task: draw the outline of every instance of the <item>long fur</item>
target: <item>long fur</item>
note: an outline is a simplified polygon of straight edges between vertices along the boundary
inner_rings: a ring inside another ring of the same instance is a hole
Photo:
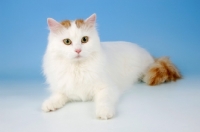
[[[153,86],[156,85],[166,82],[175,81],[179,79],[181,79],[181,75],[175,65],[170,61],[168,57],[163,57],[158,59],[157,59],[154,61],[156,62],[151,65],[150,66],[143,79],[143,81],[149,85]]]
[[[69,101],[82,101],[95,100],[96,116],[101,119],[108,119],[113,117],[115,113],[115,105],[122,91],[133,85],[133,83],[144,77],[143,81],[150,85],[154,85],[180,78],[178,71],[173,65],[173,64],[166,59],[158,59],[156,62],[153,57],[144,49],[135,44],[128,42],[101,42],[95,26],[96,22],[96,15],[94,14],[85,20],[71,21],[66,21],[59,23],[49,17],[48,22],[50,32],[48,40],[49,40],[43,63],[44,74],[52,94],[43,104],[42,109],[46,112],[53,111],[62,107]],[[65,45],[62,40],[68,38],[72,41],[72,45]],[[81,43],[81,38],[88,35],[89,39],[88,43]],[[76,51],[76,49],[82,50],[79,55]],[[164,73],[168,76],[166,78]]]

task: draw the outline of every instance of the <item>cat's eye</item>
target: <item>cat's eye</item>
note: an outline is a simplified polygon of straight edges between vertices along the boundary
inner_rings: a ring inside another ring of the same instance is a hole
[[[63,40],[64,44],[68,45],[72,44],[72,41],[71,40],[67,38],[68,39],[65,39]]]
[[[81,42],[83,43],[87,43],[89,39],[89,37],[88,36],[84,36],[83,38],[82,36]]]

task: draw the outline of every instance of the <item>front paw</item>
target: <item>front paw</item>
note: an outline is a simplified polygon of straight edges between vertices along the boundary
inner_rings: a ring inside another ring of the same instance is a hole
[[[45,101],[44,102],[42,106],[42,110],[45,112],[55,111],[56,110],[64,106],[66,102],[66,99],[64,97],[60,96],[54,96],[50,98]]]
[[[105,106],[100,106],[102,107],[98,107],[96,110],[96,117],[100,119],[105,120],[112,118],[114,116],[115,112],[114,108],[109,107]]]

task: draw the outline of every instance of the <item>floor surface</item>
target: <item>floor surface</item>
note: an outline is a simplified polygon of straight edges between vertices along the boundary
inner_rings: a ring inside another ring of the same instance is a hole
[[[113,119],[107,120],[99,120],[95,118],[94,111],[94,102],[77,102],[69,103],[63,108],[55,112],[45,113],[41,111],[41,105],[43,100],[47,98],[49,94],[46,89],[46,85],[39,81],[30,81],[26,82],[14,81],[0,81],[0,132],[81,132],[153,132],[200,132],[200,76],[193,76],[187,77],[179,81],[165,84],[154,87],[151,87],[144,84],[136,84],[122,96],[118,104],[117,110],[117,114]]]

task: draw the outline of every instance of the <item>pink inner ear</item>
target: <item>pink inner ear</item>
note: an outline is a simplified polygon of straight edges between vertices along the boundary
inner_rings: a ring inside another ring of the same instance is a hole
[[[60,26],[61,28],[61,24],[55,20],[51,18],[48,18],[47,21],[49,29],[53,31],[57,30]]]
[[[96,14],[93,14],[85,20],[86,23],[94,25],[96,22]]]

